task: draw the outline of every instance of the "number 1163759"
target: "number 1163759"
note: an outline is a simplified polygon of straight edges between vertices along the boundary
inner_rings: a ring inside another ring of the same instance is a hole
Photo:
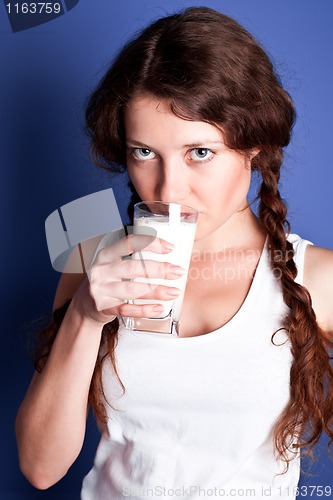
[[[61,4],[59,3],[45,2],[47,3],[39,2],[35,2],[13,3],[9,2],[6,6],[8,14],[59,14],[61,10]]]

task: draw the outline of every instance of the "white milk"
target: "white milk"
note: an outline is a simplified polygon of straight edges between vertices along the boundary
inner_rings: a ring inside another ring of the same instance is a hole
[[[183,291],[177,298],[170,301],[140,300],[140,303],[161,303],[164,307],[164,311],[157,317],[161,318],[168,315],[173,304],[174,306],[173,321],[177,322],[180,320],[180,316],[185,290],[188,270],[190,262],[196,229],[196,223],[184,220],[180,217],[172,217],[170,212],[170,220],[164,216],[144,217],[139,217],[134,220],[134,234],[146,234],[151,228],[157,232],[157,237],[172,243],[175,247],[172,251],[166,254],[161,254],[144,250],[133,255],[135,259],[163,261],[171,263],[182,267],[185,271],[184,275],[180,278],[170,280],[149,278],[149,283],[156,284],[161,284],[178,288]]]

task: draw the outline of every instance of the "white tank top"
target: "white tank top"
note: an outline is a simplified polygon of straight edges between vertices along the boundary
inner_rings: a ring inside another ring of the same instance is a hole
[[[160,497],[170,499],[197,499],[222,496],[277,500],[295,497],[300,471],[299,456],[291,461],[288,473],[281,475],[283,464],[275,459],[272,438],[274,425],[289,399],[289,375],[292,359],[289,342],[283,330],[275,336],[275,346],[271,341],[272,334],[280,328],[288,309],[283,300],[279,281],[272,275],[266,245],[259,261],[250,290],[240,309],[228,323],[214,331],[200,336],[179,338],[163,334],[130,332],[121,326],[116,353],[118,371],[126,391],[124,395],[109,361],[104,362],[103,381],[105,394],[112,407],[107,405],[108,423],[99,445],[93,468],[84,479],[81,500],[155,499]],[[296,281],[302,283],[305,248],[309,242],[292,234],[288,239],[293,243],[298,274]]]

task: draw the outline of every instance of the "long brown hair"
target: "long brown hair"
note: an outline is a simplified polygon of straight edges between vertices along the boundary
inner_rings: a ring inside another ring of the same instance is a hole
[[[266,53],[252,36],[234,20],[209,8],[187,8],[180,13],[157,20],[123,48],[90,98],[86,110],[87,129],[90,135],[92,157],[98,166],[115,171],[126,165],[125,144],[124,109],[135,95],[151,94],[167,101],[175,114],[185,119],[203,121],[216,125],[222,130],[228,147],[247,153],[255,148],[260,151],[252,162],[252,169],[261,173],[262,181],[258,194],[260,200],[258,217],[268,236],[272,269],[279,277],[285,303],[290,307],[283,326],[289,334],[293,359],[290,375],[290,400],[275,426],[274,439],[277,453],[286,463],[287,469],[290,459],[290,442],[296,437],[296,450],[311,451],[324,430],[333,439],[332,423],[333,417],[333,372],[329,355],[333,346],[328,335],[318,327],[308,291],[294,281],[297,271],[293,258],[293,250],[285,235],[288,225],[286,218],[287,210],[278,190],[278,184],[283,156],[283,148],[288,145],[295,118],[295,111],[290,96],[283,88]],[[90,401],[98,417],[103,420],[103,407],[100,401],[102,359],[98,359],[90,388]],[[119,324],[115,321],[105,326],[103,332],[111,360],[115,366],[114,352]],[[39,370],[43,366],[50,347],[46,347],[43,358],[38,352],[37,358]],[[50,346],[60,322],[53,323],[53,333],[45,345]]]

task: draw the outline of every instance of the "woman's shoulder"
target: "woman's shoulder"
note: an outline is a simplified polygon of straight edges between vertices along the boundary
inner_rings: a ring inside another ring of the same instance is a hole
[[[333,250],[313,245],[308,245],[306,249],[304,263],[304,281],[306,281],[305,285],[315,284],[319,287],[320,286],[331,287],[331,291],[333,291]]]
[[[309,244],[306,248],[304,262],[304,274],[303,283],[310,293],[313,303],[313,307],[320,325],[326,331],[333,331],[333,250]]]

